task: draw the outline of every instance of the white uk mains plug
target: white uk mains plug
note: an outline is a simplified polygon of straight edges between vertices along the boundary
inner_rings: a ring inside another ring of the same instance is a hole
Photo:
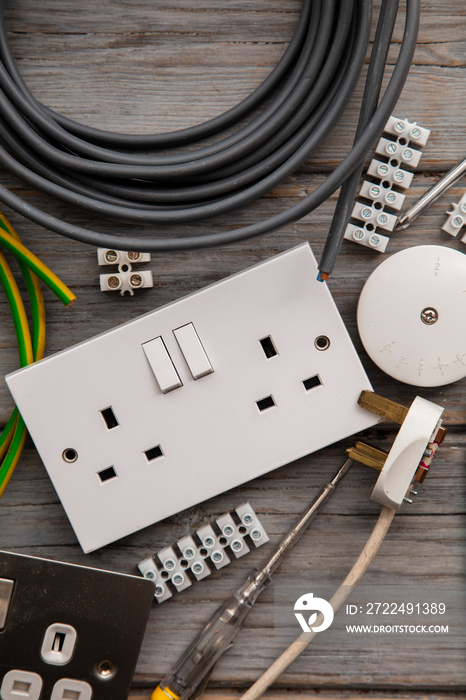
[[[316,280],[317,266],[309,245],[304,244],[193,294],[9,375],[6,380],[84,551],[89,552],[278,467],[375,424],[380,419],[358,406],[360,391],[372,388],[326,285]]]

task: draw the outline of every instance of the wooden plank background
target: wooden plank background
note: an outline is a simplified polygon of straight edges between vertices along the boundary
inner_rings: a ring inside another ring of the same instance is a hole
[[[23,75],[36,96],[50,106],[78,120],[104,128],[141,133],[177,129],[211,117],[237,103],[267,75],[284,50],[298,18],[299,0],[187,1],[111,0],[70,2],[66,0],[4,0],[9,37]],[[250,499],[274,543],[342,462],[348,440],[271,473],[92,554],[83,555],[32,443],[28,445],[0,507],[0,547],[4,549],[132,573],[141,558],[176,540],[200,524]],[[46,291],[49,354],[193,291],[308,239],[319,258],[337,197],[333,196],[304,220],[272,235],[221,249],[158,255],[153,258],[154,289],[125,298],[99,292],[95,250],[45,231],[5,209],[25,241],[77,293],[78,303],[67,311]],[[415,504],[403,507],[365,581],[374,586],[389,582],[421,587],[427,583],[465,588],[465,500],[466,412],[463,381],[447,387],[422,390],[421,395],[444,406],[449,435]],[[399,655],[375,649],[370,639],[330,647],[323,636],[280,679],[270,697],[337,698],[465,696],[464,628],[451,633],[447,646],[434,638],[404,642]],[[425,1],[416,58],[396,113],[433,130],[407,200],[411,203],[446,170],[466,155],[466,121],[464,117],[466,6],[461,0]],[[308,586],[319,577],[336,586],[344,578],[373,526],[379,507],[368,500],[375,474],[356,465],[332,501],[286,561],[286,571]],[[135,678],[133,699],[146,697],[209,616],[263,556],[261,548],[159,607],[154,605]],[[285,647],[283,636],[274,628],[272,588],[263,594],[235,645],[214,669],[207,696],[211,700],[236,698]],[[314,189],[349,149],[357,112],[356,98],[329,140],[305,167],[265,198],[237,213],[185,229],[204,232],[244,225],[284,209]],[[329,285],[376,391],[408,405],[417,391],[382,374],[365,355],[356,331],[355,310],[364,281],[382,259],[368,250],[346,243]],[[407,231],[392,236],[389,253],[425,243],[464,248],[439,230],[449,203],[460,199],[465,182],[458,184]],[[57,216],[104,231],[124,232],[124,226],[93,221],[73,209],[31,191],[2,169],[0,181]],[[0,377],[17,367],[17,354],[6,300],[0,296]],[[367,439],[386,448],[395,435],[394,427],[385,423],[368,432]],[[12,406],[4,380],[0,384],[0,425],[4,425]],[[402,31],[401,12],[390,61],[394,60]],[[288,579],[278,570],[276,584]]]

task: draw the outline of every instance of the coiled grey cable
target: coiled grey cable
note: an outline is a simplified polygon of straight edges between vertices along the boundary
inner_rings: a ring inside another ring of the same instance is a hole
[[[194,222],[230,212],[265,194],[299,168],[308,159],[338,121],[354,91],[367,50],[371,22],[372,0],[304,0],[296,31],[284,55],[267,79],[248,97],[226,113],[197,126],[167,134],[129,135],[107,132],[85,126],[56,113],[37,102],[21,78],[10,49],[0,0],[0,162],[26,183],[53,197],[103,218],[150,226],[142,235],[111,236],[64,222],[33,206],[0,184],[0,201],[39,224],[68,237],[98,246],[147,251],[162,251],[200,248],[243,240],[275,230],[308,214],[341,185],[366,155],[393,110],[408,73],[416,43],[421,1],[407,0],[403,40],[392,76],[374,115],[348,155],[315,191],[288,209],[268,219],[236,230],[176,237],[154,237],[154,227]],[[249,116],[248,122],[226,137],[223,132]],[[192,149],[199,139],[209,137],[213,144]],[[151,154],[157,148],[174,149],[170,155]]]

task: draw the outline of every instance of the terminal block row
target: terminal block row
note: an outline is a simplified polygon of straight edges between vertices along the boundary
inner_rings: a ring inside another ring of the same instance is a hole
[[[443,226],[442,225],[442,230],[451,235],[456,237],[460,232],[466,223],[466,192],[458,203],[451,203],[451,210],[447,212],[448,217]],[[466,243],[466,233],[465,232],[461,238],[462,243]]]
[[[384,135],[377,144],[376,153],[379,157],[372,160],[367,172],[367,179],[363,182],[359,196],[364,201],[355,203],[344,237],[379,252],[385,252],[389,240],[388,236],[379,231],[393,231],[398,217],[386,210],[399,211],[403,205],[405,197],[404,193],[411,185],[413,174],[408,168],[416,168],[422,155],[421,149],[427,142],[431,131],[405,119],[400,119],[391,116],[384,129]]]
[[[172,597],[174,591],[179,592],[191,586],[193,581],[203,579],[211,574],[212,570],[209,565],[218,570],[228,565],[231,561],[228,552],[238,559],[250,551],[247,541],[258,547],[269,541],[267,534],[255,512],[248,502],[237,507],[234,514],[227,513],[217,518],[214,525],[207,524],[197,530],[194,536],[188,535],[180,539],[172,546],[164,548],[155,555],[142,560],[137,567],[144,577],[155,582],[155,598],[159,604]]]

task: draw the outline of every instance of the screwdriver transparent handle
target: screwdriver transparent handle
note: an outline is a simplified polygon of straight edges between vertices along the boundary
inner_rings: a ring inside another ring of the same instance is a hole
[[[152,696],[152,700],[162,700],[167,698],[186,700],[195,694],[220,657],[232,643],[259,594],[271,579],[254,570],[243,585],[217,610],[203,629],[188,648],[170,672],[162,681]]]

